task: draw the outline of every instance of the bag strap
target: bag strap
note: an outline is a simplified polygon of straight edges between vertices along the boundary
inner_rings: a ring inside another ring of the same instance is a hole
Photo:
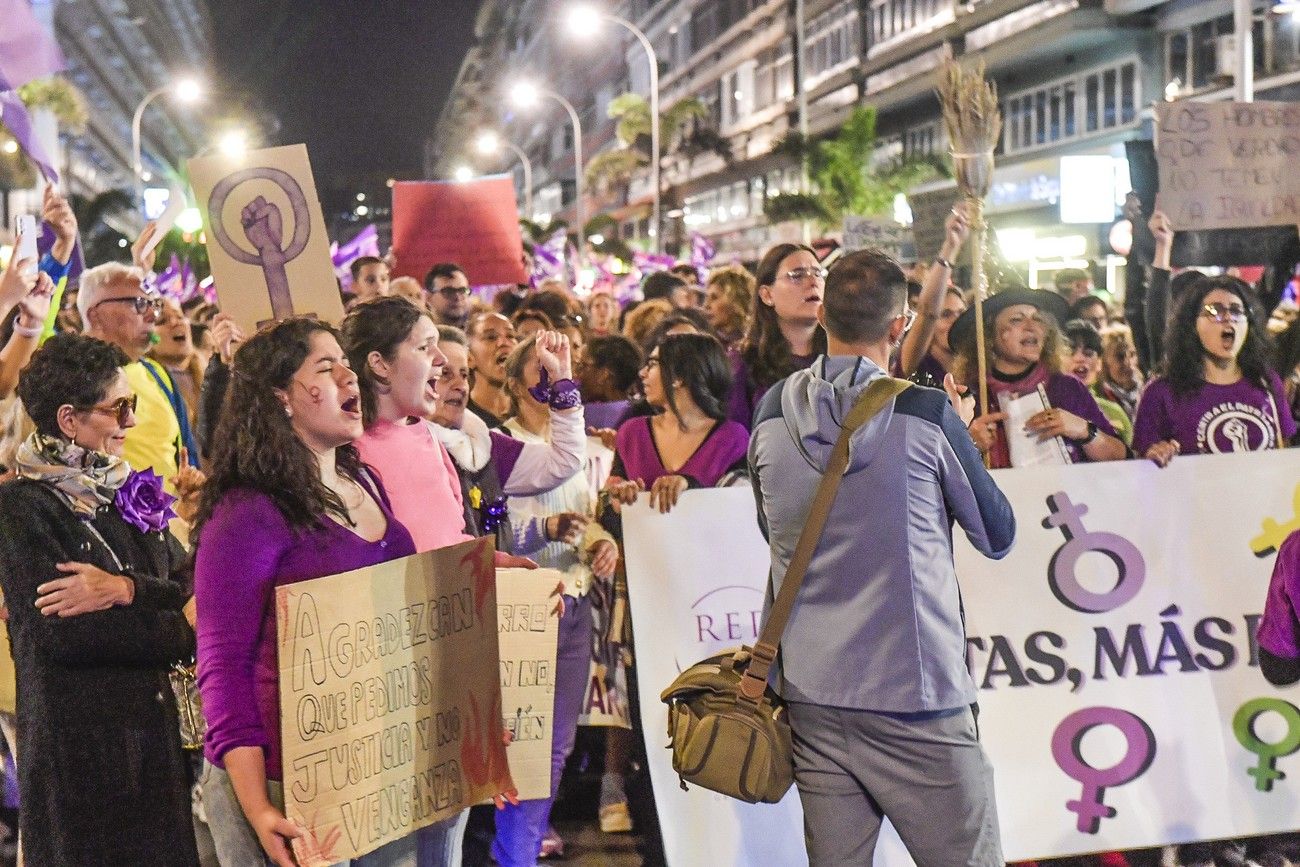
[[[819,542],[849,460],[849,444],[851,436],[874,417],[890,402],[910,386],[910,382],[890,377],[881,377],[871,382],[847,414],[784,577],[781,590],[774,600],[766,623],[752,651],[751,660],[739,683],[740,696],[756,702],[765,693],[769,670],[776,658],[778,646],[809,564]]]

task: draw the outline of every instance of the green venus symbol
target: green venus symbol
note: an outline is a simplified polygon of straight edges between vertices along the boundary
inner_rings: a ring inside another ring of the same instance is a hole
[[[1271,792],[1274,782],[1285,778],[1285,773],[1276,769],[1276,760],[1300,750],[1300,710],[1290,703],[1281,699],[1269,697],[1259,697],[1251,700],[1242,705],[1236,713],[1233,720],[1234,735],[1244,748],[1259,757],[1258,765],[1247,770],[1248,774],[1255,778],[1255,788],[1260,791]],[[1281,741],[1274,743],[1263,742],[1254,732],[1254,725],[1259,716],[1270,711],[1282,716],[1287,726],[1286,734]]]

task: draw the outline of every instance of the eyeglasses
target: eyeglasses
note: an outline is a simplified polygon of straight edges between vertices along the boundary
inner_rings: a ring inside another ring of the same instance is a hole
[[[138,405],[138,396],[133,394],[129,397],[124,397],[105,405],[96,405],[82,411],[114,416],[119,426],[125,426],[131,415],[135,413]]]
[[[1248,309],[1239,304],[1228,304],[1212,303],[1204,306],[1200,315],[1221,323],[1245,321],[1249,313]]]
[[[163,300],[157,297],[138,296],[132,297],[112,298],[101,300],[90,309],[94,309],[99,306],[110,303],[128,303],[132,305],[136,314],[143,315],[151,309],[155,315],[160,314],[163,308]]]
[[[641,370],[649,370],[658,367],[660,363],[660,358],[651,357],[646,360],[641,367]]]
[[[447,298],[463,297],[469,295],[472,290],[468,287],[445,286],[435,291]]]
[[[828,273],[827,269],[819,266],[805,266],[790,270],[782,276],[793,282],[802,282],[810,277],[820,280],[824,280]]]

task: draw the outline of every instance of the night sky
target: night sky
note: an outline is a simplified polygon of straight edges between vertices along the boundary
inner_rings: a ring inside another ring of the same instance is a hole
[[[237,110],[258,116],[270,130],[264,145],[307,143],[322,199],[329,188],[346,186],[359,176],[413,178],[421,176],[423,140],[430,134],[473,36],[473,21],[481,0],[209,0],[215,29],[213,66],[218,83]]]

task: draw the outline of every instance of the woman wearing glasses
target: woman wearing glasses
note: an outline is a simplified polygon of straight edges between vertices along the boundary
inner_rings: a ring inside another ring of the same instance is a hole
[[[727,417],[750,429],[757,404],[772,385],[794,372],[808,367],[816,357],[826,351],[826,335],[816,320],[822,297],[826,273],[812,249],[804,245],[781,244],[770,249],[760,262],[756,271],[757,290],[754,294],[747,334],[738,351],[729,354],[734,385],[728,405]]]
[[[1296,423],[1288,410],[1281,379],[1268,365],[1269,345],[1265,332],[1252,321],[1249,286],[1239,279],[1225,276],[1199,279],[1187,289],[1169,326],[1166,338],[1166,374],[1151,381],[1141,397],[1134,426],[1134,451],[1165,467],[1175,455],[1251,451],[1283,447],[1296,432]]]
[[[0,487],[0,582],[9,611],[8,626],[17,670],[20,821],[27,864],[120,864],[197,865],[187,764],[180,743],[177,713],[168,679],[169,667],[194,655],[194,634],[182,610],[190,594],[182,575],[183,553],[166,528],[172,500],[152,473],[134,473],[122,457],[126,433],[134,424],[135,400],[123,370],[129,359],[112,344],[79,335],[56,335],[34,354],[16,389],[36,428],[16,454],[17,480]]]
[[[345,572],[414,554],[417,550],[408,529],[395,518],[381,482],[364,467],[353,442],[364,434],[360,388],[331,326],[311,319],[288,319],[251,337],[234,355],[230,390],[217,434],[212,471],[196,518],[195,591],[198,611],[199,683],[207,722],[203,800],[221,864],[294,866],[288,840],[302,833],[283,813],[279,691],[274,603],[276,586]],[[416,838],[410,834],[351,862],[362,867],[416,864]],[[124,863],[152,863],[148,858]]]

